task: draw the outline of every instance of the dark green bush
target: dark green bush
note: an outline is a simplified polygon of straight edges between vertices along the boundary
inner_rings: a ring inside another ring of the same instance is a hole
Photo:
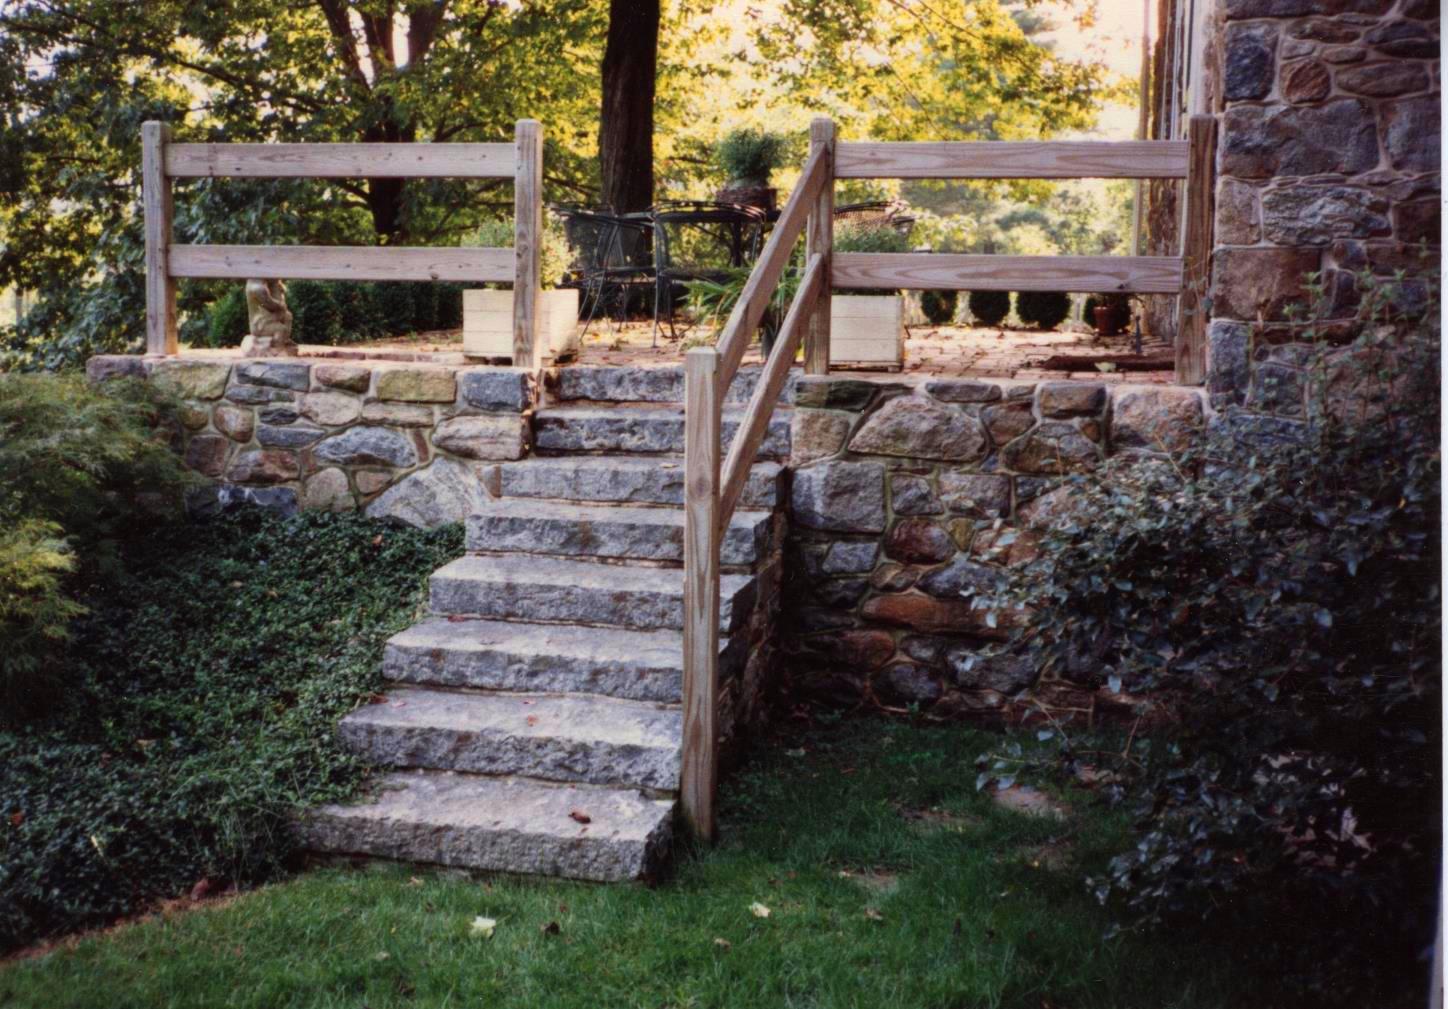
[[[229,347],[238,345],[249,332],[249,319],[243,284],[237,284],[230,288],[223,296],[213,303],[208,314],[208,345],[214,347]]]
[[[338,328],[338,342],[345,343],[361,342],[376,337],[382,332],[370,285],[351,281],[334,281],[327,284],[337,310]]]
[[[414,285],[400,282],[379,282],[371,285],[371,299],[381,332],[390,335],[401,335],[415,331]]]
[[[921,310],[927,320],[934,325],[946,325],[954,319],[958,301],[958,292],[950,291],[926,290],[921,293]]]
[[[462,285],[457,283],[445,282],[437,285],[437,311],[436,324],[439,329],[459,329],[463,324]]]
[[[156,434],[156,426],[171,404],[150,384],[125,379],[97,390],[78,375],[0,375],[0,632],[6,647],[0,651],[0,723],[33,713],[52,697],[62,665],[60,648],[70,619],[79,611],[74,599],[76,579],[88,580],[113,570],[118,542],[134,533],[139,519],[164,522],[178,514],[181,495],[191,481],[177,457]]]
[[[1053,330],[1068,318],[1070,311],[1070,296],[1062,292],[1022,291],[1015,294],[1015,305],[1017,317],[1026,325],[1042,330]]]
[[[974,291],[969,294],[967,305],[971,315],[978,324],[989,327],[1001,324],[1010,311],[1010,293],[1002,291]]]
[[[292,314],[292,339],[298,343],[329,345],[337,343],[342,334],[340,311],[332,292],[331,286],[325,282],[300,280],[287,284],[286,297],[287,305]]]
[[[386,526],[354,517],[307,513],[288,520],[252,508],[205,522],[159,524],[151,536],[126,545],[123,569],[96,583],[85,600],[90,612],[75,621],[68,657],[74,680],[59,711],[0,735],[0,949],[137,911],[154,899],[184,893],[200,879],[246,884],[280,872],[293,848],[288,820],[298,806],[348,797],[364,768],[336,743],[336,720],[377,688],[384,639],[407,624],[424,600],[427,574],[462,551],[460,527],[427,532]]]
[[[413,289],[413,307],[412,330],[418,332],[430,332],[438,329],[438,284],[428,282],[411,285]]]
[[[1308,423],[1230,413],[1201,448],[1169,461],[1139,462],[1081,482],[1067,517],[1044,539],[1039,561],[1020,572],[1013,591],[992,606],[1030,605],[1034,615],[1013,646],[1047,676],[1156,703],[1175,713],[1171,730],[1137,740],[1110,769],[1139,816],[1136,840],[1093,885],[1102,899],[1117,898],[1136,922],[1181,925],[1211,921],[1250,936],[1314,1001],[1332,993],[1335,1004],[1411,1004],[1379,994],[1427,974],[1414,958],[1432,939],[1440,846],[1441,500],[1439,349],[1435,305],[1421,318],[1382,325],[1393,297],[1367,275],[1357,279],[1369,325],[1353,346],[1315,350],[1305,368],[1313,402]],[[1067,763],[1110,760],[1065,747]]]

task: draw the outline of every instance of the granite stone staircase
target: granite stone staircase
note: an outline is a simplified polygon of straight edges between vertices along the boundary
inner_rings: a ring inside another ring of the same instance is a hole
[[[521,461],[489,465],[481,475],[491,500],[467,521],[466,554],[438,570],[430,579],[430,616],[388,641],[382,669],[391,687],[382,699],[348,714],[338,729],[344,742],[384,769],[364,802],[313,809],[300,822],[304,841],[314,851],[596,880],[624,880],[651,875],[668,851],[680,771],[683,589],[682,374],[675,368],[564,368],[553,374],[551,402],[533,416],[535,454]],[[782,460],[789,452],[789,411],[777,409],[740,506],[722,540],[721,678],[738,674],[748,659],[750,631],[766,598],[759,573],[779,548]],[[741,412],[756,373],[745,372],[729,395]]]

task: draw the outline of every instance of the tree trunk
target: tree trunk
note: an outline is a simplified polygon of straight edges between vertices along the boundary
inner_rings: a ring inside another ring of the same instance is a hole
[[[645,210],[653,203],[653,114],[660,14],[660,0],[611,0],[608,34],[602,69],[602,101],[599,136],[602,204],[620,213]]]

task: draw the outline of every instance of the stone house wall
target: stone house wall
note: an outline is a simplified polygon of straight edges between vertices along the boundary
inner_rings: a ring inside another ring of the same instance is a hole
[[[1038,536],[1076,493],[1069,476],[1096,470],[1113,454],[1154,455],[1183,449],[1208,423],[1208,400],[1200,389],[1073,382],[1017,383],[948,379],[877,381],[835,376],[800,380],[792,426],[791,524],[780,641],[794,692],[832,703],[917,704],[943,714],[980,713],[1010,718],[1025,702],[1078,710],[1116,703],[1111,694],[1062,681],[1037,682],[1037,671],[1022,663],[981,660],[981,646],[1006,636],[1006,626],[991,627],[966,593],[995,584],[1003,568],[1031,561]]]
[[[1305,274],[1320,270],[1328,303],[1318,328],[1328,339],[1347,340],[1360,295],[1353,275],[1365,269],[1387,278],[1400,268],[1409,276],[1402,295],[1409,303],[1422,301],[1424,266],[1436,268],[1440,249],[1440,107],[1439,6],[1434,0],[1217,0],[1215,32],[1220,42],[1218,168],[1208,350],[1208,389],[1217,405],[1239,404],[1254,412],[1295,419],[1305,413],[1303,360],[1305,322],[1289,320],[1288,304],[1306,305]],[[1426,265],[1418,249],[1428,246]]]
[[[232,501],[247,501],[287,511],[306,508],[340,511],[362,509],[371,517],[395,517],[424,527],[463,519],[483,502],[486,462],[523,458],[532,444],[529,414],[537,399],[536,380],[525,370],[293,358],[249,359],[221,355],[160,358],[114,355],[91,358],[86,369],[93,382],[119,376],[145,377],[174,394],[181,403],[173,429],[188,467],[217,482],[194,496],[191,506],[203,508]]]

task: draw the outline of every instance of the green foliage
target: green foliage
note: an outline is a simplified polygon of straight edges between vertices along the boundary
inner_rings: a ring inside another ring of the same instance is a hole
[[[430,332],[437,329],[438,305],[438,291],[436,283],[418,283],[413,285],[413,313],[412,328],[418,332]]]
[[[1306,422],[1230,413],[1201,448],[1166,461],[1136,463],[1081,482],[1066,519],[1045,539],[1039,561],[1021,572],[1012,591],[986,606],[1028,605],[1034,614],[1013,645],[1047,675],[1163,704],[1178,720],[1168,732],[1125,749],[1114,772],[1139,818],[1136,838],[1092,884],[1102,899],[1117,898],[1136,922],[1225,922],[1280,959],[1285,974],[1314,1000],[1328,995],[1360,1004],[1409,1004],[1374,993],[1426,975],[1415,955],[1432,937],[1440,841],[1441,550],[1440,351],[1436,303],[1406,318],[1394,287],[1362,275],[1364,329],[1353,345],[1318,347],[1305,364],[1312,405]],[[1067,746],[1067,763],[1083,759]]]
[[[1010,311],[1010,293],[1002,291],[974,291],[969,294],[967,306],[971,315],[977,324],[988,327],[1000,325]]]
[[[331,285],[320,281],[299,280],[286,285],[286,303],[292,314],[292,339],[298,343],[332,345],[337,343],[342,334],[339,308],[334,297]]]
[[[380,335],[383,331],[375,304],[374,284],[362,282],[334,281],[327,284],[337,313],[338,342],[347,343],[360,342]]]
[[[570,269],[573,258],[561,220],[549,213],[544,220],[543,240],[540,252],[540,286],[546,290],[556,288]],[[512,218],[490,220],[483,223],[472,236],[472,244],[482,247],[495,248],[513,248],[515,235],[515,225]]]
[[[1015,298],[1016,313],[1021,322],[1040,330],[1053,330],[1068,318],[1070,311],[1070,296],[1062,292],[1024,291],[1016,293]]]
[[[0,576],[0,626],[6,646],[0,654],[0,723],[27,715],[45,704],[54,692],[61,665],[59,648],[69,621],[80,611],[69,574],[79,565],[86,579],[113,569],[117,541],[131,533],[140,515],[167,522],[179,509],[180,494],[190,482],[176,455],[156,435],[155,426],[168,404],[149,384],[129,380],[109,383],[104,390],[95,389],[78,376],[0,375]]]
[[[371,300],[378,324],[383,333],[397,335],[413,332],[415,315],[414,289],[412,284],[401,282],[379,282],[371,286]]]
[[[789,148],[788,139],[782,135],[758,129],[745,127],[733,130],[721,138],[715,149],[715,159],[730,184],[742,186],[764,186],[768,184],[772,171],[782,165]]]
[[[249,319],[243,284],[236,284],[212,305],[208,313],[208,345],[212,347],[229,347],[238,345],[249,332]]]
[[[279,873],[293,848],[287,820],[297,805],[349,796],[363,768],[336,743],[335,721],[376,689],[383,641],[410,621],[424,601],[426,575],[462,550],[458,527],[426,532],[381,525],[355,517],[308,513],[286,520],[249,508],[209,522],[171,523],[126,547],[124,569],[96,583],[85,600],[91,611],[74,622],[67,660],[74,678],[58,711],[0,735],[0,948],[136,911],[157,897],[181,894],[200,878],[247,884]]]
[[[463,319],[462,294],[463,287],[460,283],[444,282],[437,285],[437,309],[436,324],[439,329],[447,330],[461,328]]]
[[[921,310],[927,320],[934,325],[944,325],[953,321],[957,309],[958,291],[949,291],[927,290],[921,293]]]
[[[832,247],[835,252],[861,253],[898,253],[909,252],[911,248],[910,234],[887,222],[879,221],[842,222],[835,227]],[[852,295],[886,295],[897,292],[886,289],[835,289],[835,294]]]

